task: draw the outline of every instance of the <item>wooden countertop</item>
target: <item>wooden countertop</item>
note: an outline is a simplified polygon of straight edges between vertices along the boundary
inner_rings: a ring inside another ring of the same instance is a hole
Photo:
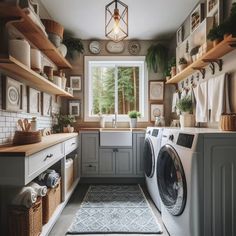
[[[38,143],[32,144],[15,146],[11,145],[4,146],[0,146],[0,157],[3,156],[29,156],[42,150],[54,145],[65,141],[71,138],[78,136],[78,133],[61,133],[57,134],[54,134],[47,136],[42,137],[42,141]]]
[[[83,127],[85,128],[80,128],[79,131],[100,131],[101,128],[89,128]],[[132,132],[139,131],[144,131],[145,133],[146,129],[147,128],[130,128],[132,131]],[[126,128],[113,128],[118,130],[121,129],[126,129]],[[103,128],[101,129],[105,129],[107,128]],[[106,129],[110,129],[112,128],[108,128]],[[127,130],[128,129],[129,129],[128,127]]]

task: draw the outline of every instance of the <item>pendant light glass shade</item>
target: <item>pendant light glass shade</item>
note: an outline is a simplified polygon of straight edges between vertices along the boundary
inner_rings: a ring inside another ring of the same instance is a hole
[[[128,36],[128,6],[122,2],[118,0],[114,0],[105,7],[105,33],[106,37],[116,42],[118,42],[124,39]]]

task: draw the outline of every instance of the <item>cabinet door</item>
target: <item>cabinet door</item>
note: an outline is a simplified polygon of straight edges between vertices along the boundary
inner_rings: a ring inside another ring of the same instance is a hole
[[[115,157],[116,161],[116,175],[132,175],[133,173],[132,156],[132,149],[116,149],[116,153]]]
[[[144,133],[142,134],[137,134],[136,139],[136,171],[137,175],[142,176],[144,176],[144,157],[143,159],[144,145],[145,135]]]
[[[115,175],[115,154],[114,149],[100,149],[99,158],[99,174],[102,175]]]
[[[81,148],[82,152],[82,163],[93,163],[98,162],[98,154],[99,138],[98,133],[83,133],[82,136]]]

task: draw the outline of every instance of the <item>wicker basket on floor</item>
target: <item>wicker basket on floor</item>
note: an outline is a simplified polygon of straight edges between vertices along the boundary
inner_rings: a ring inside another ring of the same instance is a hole
[[[42,206],[43,204],[43,224],[45,224],[47,223],[54,212],[59,204],[61,203],[61,179],[60,181],[59,179],[58,184],[55,188],[48,189],[47,193],[45,197],[43,197]]]
[[[9,207],[9,211],[8,226],[9,236],[39,236],[42,231],[42,199],[38,198],[31,208],[27,208],[23,206],[17,206],[13,205]]]

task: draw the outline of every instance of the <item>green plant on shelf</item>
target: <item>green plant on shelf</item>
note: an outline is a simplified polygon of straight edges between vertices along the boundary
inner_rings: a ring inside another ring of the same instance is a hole
[[[191,96],[186,96],[184,97],[178,101],[178,104],[177,102],[176,106],[181,112],[192,112],[193,107],[192,103],[192,99]]]
[[[128,114],[130,118],[136,118],[141,117],[141,113],[135,110],[131,111],[128,113]]]

